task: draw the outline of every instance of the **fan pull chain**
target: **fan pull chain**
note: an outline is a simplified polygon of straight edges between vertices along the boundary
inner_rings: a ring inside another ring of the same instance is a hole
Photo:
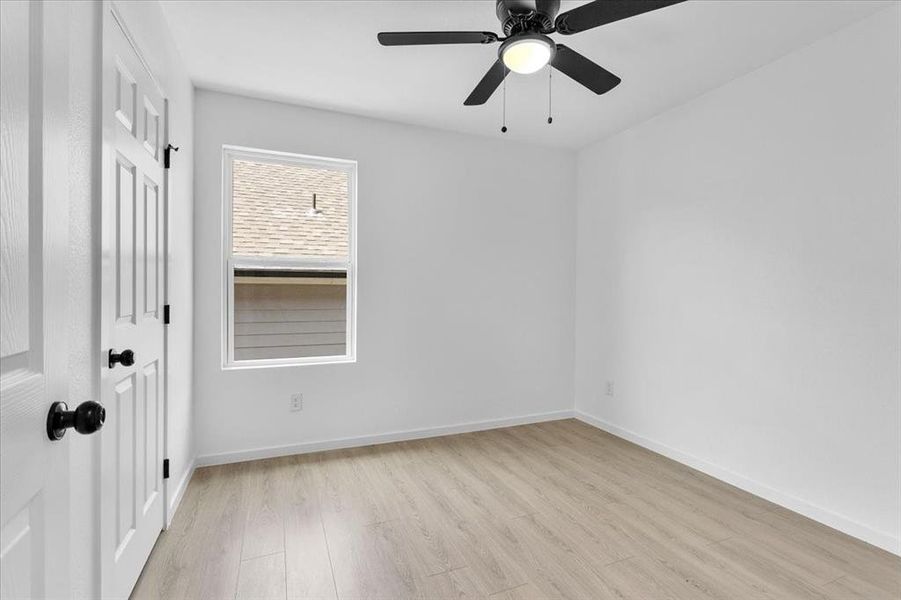
[[[550,64],[548,64],[548,116],[547,123],[550,124],[553,122],[552,113],[552,72],[553,70]]]
[[[507,69],[505,65],[504,69],[503,90],[503,97],[502,106],[503,104],[502,113],[502,124],[501,133],[507,133],[506,120],[506,91]]]

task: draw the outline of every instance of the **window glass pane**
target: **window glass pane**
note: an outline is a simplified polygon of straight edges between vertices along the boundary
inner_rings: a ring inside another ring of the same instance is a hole
[[[281,359],[288,358],[326,356],[341,356],[346,354],[346,279],[342,277],[325,278],[296,276],[292,277],[278,277],[278,283],[265,283],[276,278],[247,277],[236,271],[235,283],[234,340],[235,360]]]
[[[348,256],[348,176],[345,171],[291,164],[276,164],[235,158],[233,162],[233,213],[232,228],[233,254],[239,256],[286,256],[346,261]],[[315,194],[316,208],[312,208]]]

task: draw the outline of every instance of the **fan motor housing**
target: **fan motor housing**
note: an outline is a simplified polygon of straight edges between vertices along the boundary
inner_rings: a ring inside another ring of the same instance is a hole
[[[554,20],[560,8],[560,0],[497,0],[496,7],[496,14],[502,25],[504,35],[509,36],[521,33],[533,33],[537,32],[546,33],[552,31],[554,27]]]

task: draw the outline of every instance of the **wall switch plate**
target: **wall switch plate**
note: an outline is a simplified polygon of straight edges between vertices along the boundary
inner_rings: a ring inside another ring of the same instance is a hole
[[[291,412],[302,411],[303,409],[303,394],[299,393],[297,394],[293,394],[290,399],[289,409]]]
[[[615,393],[615,385],[613,381],[608,381],[607,380],[606,385],[605,395],[609,397],[613,397]]]

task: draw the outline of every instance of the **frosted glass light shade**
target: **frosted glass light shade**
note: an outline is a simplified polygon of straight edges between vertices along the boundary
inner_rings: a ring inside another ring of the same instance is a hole
[[[551,45],[547,40],[539,38],[528,38],[513,41],[503,49],[502,59],[506,67],[514,72],[522,74],[530,74],[539,70],[547,64],[551,57],[552,53]]]

